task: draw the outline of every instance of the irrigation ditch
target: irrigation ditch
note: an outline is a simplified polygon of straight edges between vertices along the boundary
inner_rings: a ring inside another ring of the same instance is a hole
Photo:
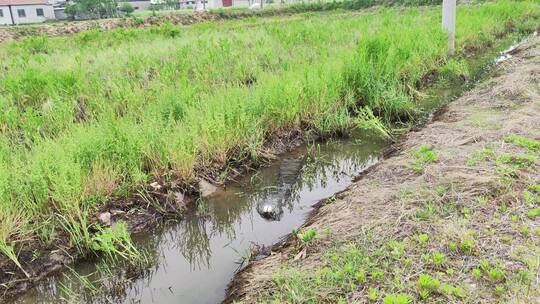
[[[359,174],[377,164],[379,160],[396,149],[399,137],[392,142],[370,133],[355,133],[345,138],[328,139],[314,138],[307,140],[305,132],[294,132],[285,136],[281,134],[267,144],[267,165],[255,171],[251,163],[232,164],[227,183],[211,191],[203,200],[197,200],[195,195],[182,197],[181,204],[169,204],[170,185],[160,184],[149,185],[148,191],[154,193],[151,199],[162,198],[153,204],[143,197],[134,197],[132,206],[123,202],[111,202],[101,209],[112,214],[115,220],[121,219],[131,223],[135,244],[145,252],[145,260],[137,267],[133,268],[122,263],[108,264],[99,258],[73,261],[70,256],[76,256],[74,249],[66,246],[65,252],[55,250],[52,260],[49,254],[47,262],[35,258],[34,267],[43,267],[41,274],[32,280],[21,279],[4,295],[14,303],[77,301],[101,303],[110,302],[120,303],[134,300],[167,303],[190,302],[215,303],[223,300],[228,283],[234,274],[251,260],[263,258],[285,240],[290,232],[303,224],[312,212],[312,207],[348,187]],[[424,114],[411,125],[401,126],[402,132],[420,127],[432,118],[439,108],[454,99],[481,79],[488,77],[498,53],[515,42],[516,35],[509,35],[498,40],[489,50],[471,50],[465,55],[473,73],[470,78],[449,83],[437,81],[437,75],[426,75],[423,92],[427,96],[420,105]],[[277,215],[273,220],[261,215],[261,206],[269,202],[279,202]],[[193,185],[192,194],[198,193],[203,185]],[[182,219],[178,221],[178,210],[183,210]],[[133,206],[145,206],[145,212]]]

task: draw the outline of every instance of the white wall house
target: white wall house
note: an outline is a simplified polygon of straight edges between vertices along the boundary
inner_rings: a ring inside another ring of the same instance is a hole
[[[12,25],[43,22],[50,19],[55,19],[53,7],[47,0],[0,0],[0,25]]]

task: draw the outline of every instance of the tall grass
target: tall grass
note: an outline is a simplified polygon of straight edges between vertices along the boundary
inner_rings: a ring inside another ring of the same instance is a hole
[[[63,38],[36,37],[0,46],[0,245],[0,251],[11,257],[16,244],[31,237],[44,242],[53,242],[61,229],[68,230],[74,244],[88,243],[86,215],[96,211],[102,202],[113,196],[125,196],[153,180],[181,180],[187,183],[234,159],[257,158],[266,139],[292,129],[308,129],[324,135],[347,130],[357,122],[357,113],[372,113],[366,117],[384,122],[407,120],[415,111],[414,92],[425,73],[445,65],[445,36],[440,29],[440,7],[399,9],[381,8],[364,14],[341,12],[303,15],[287,19],[251,19],[218,23],[202,23],[187,27],[175,27],[169,24],[145,29],[120,29],[103,32],[95,30]],[[458,50],[486,46],[512,23],[515,31],[523,31],[534,28],[539,6],[533,1],[499,1],[480,5],[459,7],[458,17]]]

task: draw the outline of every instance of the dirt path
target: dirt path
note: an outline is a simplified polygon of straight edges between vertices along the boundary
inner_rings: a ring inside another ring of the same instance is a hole
[[[494,76],[448,106],[442,114],[420,131],[408,134],[396,154],[375,167],[344,192],[328,200],[302,228],[303,232],[313,229],[317,235],[313,241],[293,236],[266,258],[252,263],[236,277],[229,291],[229,302],[235,299],[245,303],[277,302],[314,303],[326,302],[361,303],[367,302],[402,303],[416,302],[433,303],[540,303],[540,132],[540,37],[536,36],[513,53],[514,57],[499,65]]]

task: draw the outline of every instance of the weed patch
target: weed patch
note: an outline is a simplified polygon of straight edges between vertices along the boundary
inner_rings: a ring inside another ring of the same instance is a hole
[[[412,169],[416,172],[419,173],[423,172],[425,166],[431,163],[438,161],[438,155],[433,149],[430,145],[421,145],[414,154],[414,161],[412,165]]]

